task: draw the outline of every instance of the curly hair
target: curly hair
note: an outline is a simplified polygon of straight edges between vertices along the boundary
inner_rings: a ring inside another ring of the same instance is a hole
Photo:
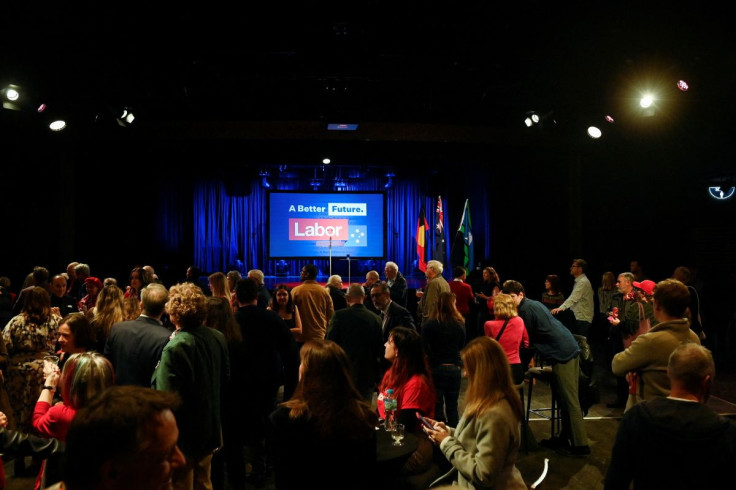
[[[174,324],[183,328],[195,327],[200,325],[204,322],[206,315],[206,298],[204,293],[200,287],[193,283],[186,282],[174,285],[170,289],[166,310]]]
[[[494,297],[494,315],[496,319],[508,319],[519,315],[518,313],[516,304],[509,294],[500,293]]]

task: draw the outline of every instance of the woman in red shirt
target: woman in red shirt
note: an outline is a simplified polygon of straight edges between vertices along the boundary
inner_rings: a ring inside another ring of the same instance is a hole
[[[498,341],[506,353],[511,369],[514,383],[519,385],[523,380],[526,368],[522,363],[519,353],[520,347],[529,347],[529,337],[522,318],[518,316],[517,306],[509,294],[498,293],[494,300],[494,320],[487,321],[484,326],[485,335]]]
[[[78,409],[85,405],[88,401],[108,387],[114,384],[114,369],[110,362],[102,355],[95,352],[85,352],[71,355],[65,363],[61,373],[56,369],[50,368],[46,374],[46,381],[37,401],[33,415],[32,424],[33,428],[38,435],[49,438],[56,438],[64,442],[71,422]],[[35,490],[45,488],[59,480],[58,468],[48,468],[44,461],[36,481]],[[62,402],[52,406],[54,394],[60,388]]]

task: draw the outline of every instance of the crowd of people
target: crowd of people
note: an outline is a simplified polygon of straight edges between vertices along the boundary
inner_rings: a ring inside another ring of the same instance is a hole
[[[324,286],[317,281],[319,271],[312,263],[303,266],[298,287],[280,284],[268,289],[261,270],[217,272],[204,276],[192,266],[183,281],[166,288],[149,265],[134,268],[124,289],[112,278],[93,277],[87,264],[74,263],[53,277],[44,267],[36,266],[17,295],[3,285],[5,317],[0,353],[3,381],[0,391],[0,452],[14,459],[16,475],[37,474],[36,488],[128,488],[170,481],[174,488],[262,488],[271,474],[278,490],[317,485],[322,488],[373,488],[376,484],[376,429],[388,415],[383,402],[389,395],[397,399],[396,421],[417,439],[417,448],[395,467],[388,488],[417,490],[451,483],[468,488],[527,488],[516,465],[525,415],[519,391],[531,362],[551,367],[553,393],[561,410],[561,431],[539,444],[562,455],[584,457],[592,453],[583,416],[593,401],[580,395],[610,373],[620,379],[617,397],[608,406],[626,408],[605,485],[613,489],[650,481],[630,455],[641,451],[641,428],[652,422],[662,426],[645,440],[655,454],[664,443],[671,452],[708,431],[717,434],[720,453],[734,457],[734,428],[702,406],[715,373],[711,353],[700,345],[704,338],[696,288],[688,284],[690,270],[679,266],[671,278],[655,282],[634,272],[604,273],[596,295],[587,274],[588,263],[574,258],[569,272],[575,283],[567,296],[557,275],[547,274],[539,300],[529,297],[523,284],[513,279],[502,281],[494,268],[486,267],[474,282],[462,267],[453,269],[451,282],[445,279],[441,261],[427,261],[425,286],[416,290],[416,309],[410,307],[407,283],[394,262],[386,262],[383,281],[378,271],[368,271],[365,283],[343,286],[341,277],[333,274]],[[134,458],[142,465],[138,475],[121,475]],[[591,372],[585,373],[585,351],[592,351],[596,360]],[[136,459],[149,451],[165,468]],[[697,416],[709,421],[693,429],[686,424]],[[66,448],[43,443],[43,438],[66,442]],[[314,468],[329,459],[329,475]],[[468,378],[463,404],[460,400],[462,377]],[[665,464],[667,459],[650,457],[652,464]],[[676,436],[686,430],[690,439]]]

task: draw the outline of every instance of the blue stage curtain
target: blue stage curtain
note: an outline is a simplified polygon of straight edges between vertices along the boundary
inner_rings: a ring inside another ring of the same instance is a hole
[[[195,181],[191,188],[182,186],[160,196],[162,221],[158,241],[162,250],[171,258],[198,266],[205,273],[238,269],[244,272],[253,268],[261,269],[267,275],[276,275],[276,260],[267,259],[267,192],[257,178],[244,186],[245,191],[231,196],[222,179],[213,178]],[[416,221],[421,205],[425,206],[427,220],[431,225],[426,240],[429,260],[434,246],[434,232],[436,195],[429,195],[421,178],[395,178],[391,187],[384,188],[385,178],[368,178],[358,183],[350,183],[349,191],[382,191],[386,193],[386,258],[373,261],[354,260],[349,266],[352,282],[362,282],[367,269],[376,269],[382,276],[385,260],[395,261],[403,274],[409,277],[422,277],[423,273],[417,269],[416,244]],[[490,256],[489,222],[490,198],[484,187],[466,182],[467,186],[453,187],[447,192],[442,192],[445,217],[445,233],[448,261],[465,198],[470,200],[477,262]],[[288,259],[288,276],[298,276],[304,264],[315,263],[323,277],[330,273],[329,259]],[[278,183],[278,190],[310,191],[303,183],[286,181]],[[192,257],[181,257],[189,250],[188,243],[192,243]],[[346,267],[333,259],[333,269]],[[448,263],[444,265],[449,274],[453,264]]]
[[[239,258],[247,269],[257,268],[263,270],[266,275],[275,275],[276,260],[267,259],[267,190],[262,188],[259,181],[253,181],[246,196],[230,196],[221,180],[211,179],[195,183],[193,193],[193,221],[194,263],[206,273],[230,270]],[[350,185],[350,191],[386,191],[386,202],[387,260],[394,260],[405,275],[414,275],[416,266],[415,227],[416,217],[422,198],[431,201],[431,197],[422,195],[419,184],[415,181],[396,179],[390,189],[383,189],[384,179],[368,178],[359,185]],[[301,269],[306,263],[314,263],[320,270],[321,275],[327,275],[330,269],[328,259],[295,259],[288,261],[290,276],[298,276]],[[362,281],[360,264],[353,264],[354,282]],[[385,261],[379,259],[370,264],[382,275]],[[434,213],[428,213],[428,220],[434,219]],[[278,190],[305,190],[301,189],[287,189],[283,186]],[[432,209],[431,202],[427,208]]]

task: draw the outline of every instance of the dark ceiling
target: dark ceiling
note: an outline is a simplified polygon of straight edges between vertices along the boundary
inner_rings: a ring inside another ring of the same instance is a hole
[[[113,134],[121,138],[255,141],[379,141],[472,144],[527,144],[529,136],[521,122],[525,112],[533,109],[549,116],[543,129],[551,134],[582,135],[587,124],[610,114],[616,118],[615,128],[626,139],[643,130],[631,101],[641,86],[660,87],[667,102],[660,121],[680,132],[702,126],[707,117],[733,106],[732,88],[736,78],[733,31],[725,15],[701,5],[678,11],[671,3],[663,9],[622,4],[579,9],[553,2],[524,2],[522,6],[499,7],[488,1],[434,2],[368,0],[359,2],[248,3],[236,8],[224,2],[169,5],[127,2],[123,8],[56,3],[42,9],[19,2],[4,15],[2,36],[19,48],[12,52],[4,48],[7,64],[0,82],[15,81],[33,92],[27,116],[0,111],[2,118],[16,127],[31,131],[40,118],[31,107],[40,102],[73,113],[84,137]],[[119,128],[111,114],[123,106],[133,107],[138,120],[129,128]],[[326,132],[326,123],[360,123],[359,130],[348,135]],[[692,85],[688,93],[679,92],[674,85],[682,77]]]

